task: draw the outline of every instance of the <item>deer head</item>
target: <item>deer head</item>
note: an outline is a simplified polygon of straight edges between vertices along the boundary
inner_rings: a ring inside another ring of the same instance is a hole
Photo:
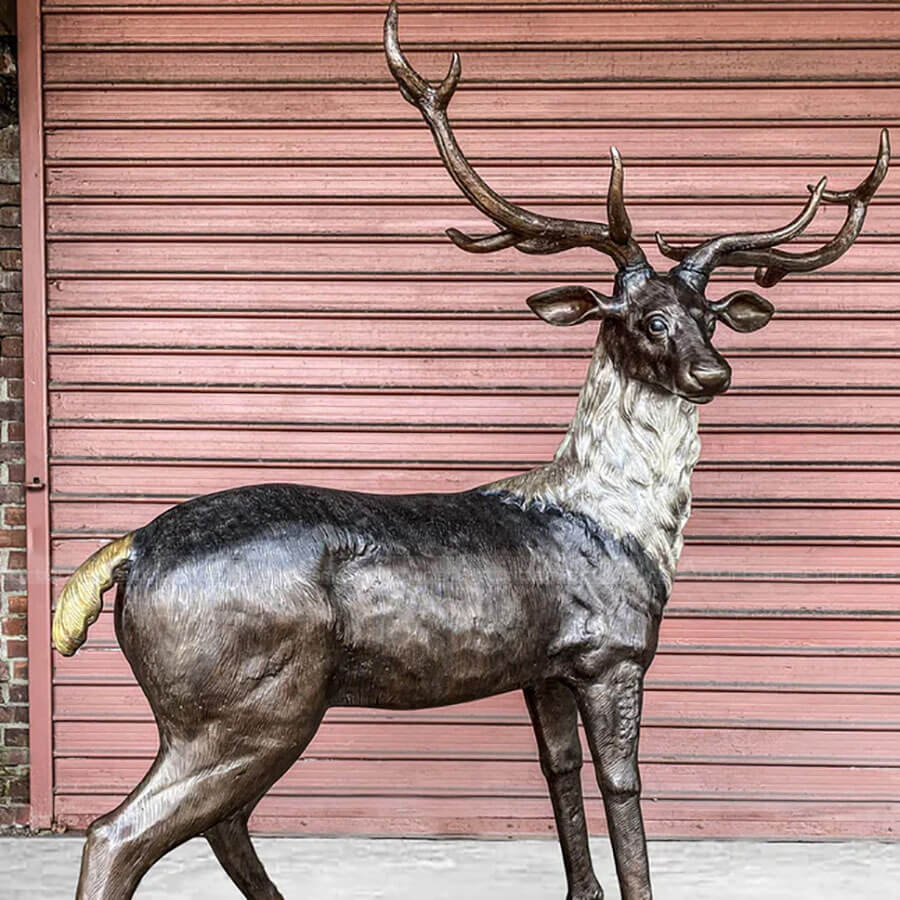
[[[886,175],[890,158],[888,129],[882,130],[877,160],[870,174],[852,191],[826,191],[826,178],[810,189],[810,197],[800,214],[786,226],[768,232],[724,234],[692,247],[672,246],[657,232],[656,239],[661,252],[678,263],[663,275],[654,271],[634,237],[623,194],[624,173],[619,151],[611,147],[612,168],[607,199],[607,224],[546,216],[521,208],[499,195],[477,174],[460,149],[447,116],[447,108],[460,80],[460,57],[454,52],[447,76],[436,88],[413,69],[399,45],[396,4],[391,2],[385,22],[384,41],[388,65],[405,99],[419,109],[430,129],[446,169],[468,200],[498,226],[496,233],[475,238],[452,228],[446,232],[455,245],[471,253],[486,253],[512,247],[529,254],[550,254],[577,247],[589,247],[611,256],[618,269],[611,296],[582,285],[559,286],[527,298],[528,305],[544,322],[565,327],[597,318],[601,323],[599,339],[623,374],[700,404],[729,389],[732,369],[711,342],[717,321],[739,332],[752,332],[766,325],[774,311],[773,304],[752,290],[738,290],[714,301],[706,297],[709,277],[718,266],[755,267],[755,282],[770,288],[790,272],[808,272],[829,264],[846,252],[860,233],[868,205]],[[791,253],[777,247],[797,237],[809,226],[822,202],[847,206],[847,216],[838,234],[821,248],[805,253]]]

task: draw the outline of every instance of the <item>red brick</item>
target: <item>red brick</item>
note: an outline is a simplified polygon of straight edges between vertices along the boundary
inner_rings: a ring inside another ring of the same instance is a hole
[[[0,296],[5,293],[21,293],[22,289],[22,273],[19,271],[4,271],[0,273]],[[0,185],[0,190],[2,190],[2,185]]]
[[[0,529],[0,548],[16,547],[18,548],[25,547],[26,543],[26,529],[22,528],[12,528],[10,529]]]
[[[27,826],[30,818],[29,807],[25,804],[0,807],[0,827]]]
[[[21,357],[17,358],[4,358],[0,359],[0,377],[13,378],[23,378],[23,361]]]
[[[24,380],[20,377],[7,378],[7,396],[13,399],[22,399],[24,395]]]
[[[8,440],[21,442],[24,441],[25,431],[24,426],[24,422],[20,421],[11,421],[8,426]]]
[[[23,342],[21,337],[4,337],[0,343],[0,353],[4,357],[22,357],[23,353]]]
[[[15,639],[7,640],[7,657],[12,660],[27,658],[27,640]]]
[[[4,591],[8,592],[23,593],[26,589],[26,577],[24,573],[7,572],[3,575],[2,582]]]
[[[17,441],[8,441],[0,445],[0,461],[21,461],[24,457],[24,446],[23,442]]]
[[[7,569],[11,571],[25,571],[27,560],[26,554],[24,550],[9,550],[7,558]]]
[[[29,780],[27,772],[9,781],[9,785],[8,796],[11,801],[21,803],[27,803],[29,799]]]
[[[23,408],[23,404],[21,400],[6,400],[0,402],[0,420],[11,420],[18,421],[22,419]],[[7,340],[13,339],[3,339],[0,343],[5,344]]]
[[[21,270],[22,266],[22,254],[20,249],[14,250],[0,250],[0,267],[7,270]]]
[[[29,731],[27,727],[8,727],[3,730],[3,734],[1,744],[7,747],[18,747],[27,748],[29,745]]]
[[[24,494],[25,496],[24,486],[20,484],[0,484],[0,504],[13,503],[20,504],[24,502]]]
[[[27,707],[21,706],[12,706],[9,705],[0,707],[0,722],[7,725],[14,724],[28,724],[28,711]],[[4,729],[7,736],[12,729]]]
[[[26,523],[24,507],[8,506],[3,509],[3,521],[6,526],[24,526]]]
[[[23,331],[22,315],[18,312],[5,312],[0,312],[0,333],[5,336],[16,335],[21,335]]]
[[[23,637],[27,634],[26,625],[26,618],[21,616],[7,616],[2,623],[2,634],[6,636]]]
[[[24,446],[23,442],[17,441],[7,441],[0,444],[0,462],[24,462]]]
[[[8,682],[11,676],[10,665],[8,661],[4,659],[0,659],[0,684]]]
[[[28,704],[28,684],[11,684],[9,687],[9,697],[10,703],[23,704]]]
[[[21,249],[21,236],[20,229],[14,226],[8,226],[0,223],[0,247]]]
[[[11,675],[13,680],[18,681],[28,681],[28,663],[27,659],[19,659],[11,662]]]
[[[14,291],[0,291],[0,310],[5,312],[22,313],[22,295],[19,289]]]
[[[14,595],[7,598],[8,605],[8,609],[11,614],[23,615],[27,613],[27,595]]]
[[[4,765],[11,766],[26,766],[28,763],[29,753],[27,748],[3,748],[0,752],[0,759],[2,759]]]

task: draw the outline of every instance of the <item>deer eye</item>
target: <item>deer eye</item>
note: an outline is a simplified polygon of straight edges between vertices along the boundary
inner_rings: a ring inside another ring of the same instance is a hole
[[[665,336],[668,331],[668,324],[666,319],[663,315],[656,314],[649,317],[646,322],[646,327],[650,335],[655,338],[659,338]]]

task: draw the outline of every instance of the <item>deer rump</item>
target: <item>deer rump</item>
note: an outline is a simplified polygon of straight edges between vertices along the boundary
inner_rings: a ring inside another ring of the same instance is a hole
[[[259,713],[287,698],[292,685],[320,679],[324,706],[355,705],[388,708],[417,708],[458,703],[507,691],[549,678],[593,677],[624,657],[652,658],[667,587],[657,568],[633,541],[616,539],[586,518],[495,491],[385,496],[273,483],[204,496],[175,507],[134,533],[131,560],[116,601],[116,632],[124,652],[162,724],[179,719],[185,731],[214,715],[217,708],[254,699]]]

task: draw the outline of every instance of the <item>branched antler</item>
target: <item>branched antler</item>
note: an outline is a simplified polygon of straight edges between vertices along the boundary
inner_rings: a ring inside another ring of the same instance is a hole
[[[475,171],[458,145],[447,115],[447,108],[459,82],[461,70],[459,54],[453,53],[448,73],[440,85],[434,87],[411,66],[399,45],[396,3],[391,2],[385,22],[384,41],[388,65],[405,99],[419,109],[430,129],[445,167],[457,185],[474,206],[496,223],[500,231],[486,236],[471,236],[451,228],[446,233],[456,245],[469,252],[484,253],[512,247],[526,253],[550,254],[576,247],[590,247],[611,256],[619,268],[648,268],[646,259],[640,247],[633,238],[631,224],[625,208],[623,193],[624,175],[620,156],[615,148],[611,148],[612,166],[607,203],[609,226],[594,222],[556,218],[532,212],[510,202],[495,192]]]
[[[861,231],[869,203],[884,179],[890,162],[890,146],[888,130],[884,128],[881,133],[878,157],[869,175],[854,189],[841,192],[825,191],[826,178],[821,179],[815,187],[810,186],[811,197],[802,213],[790,224],[774,231],[758,233],[742,233],[717,237],[694,247],[672,246],[657,232],[656,239],[662,254],[681,261],[676,270],[706,279],[719,266],[739,267],[756,266],[754,278],[759,285],[770,288],[791,272],[808,272],[825,266],[842,256],[852,245]],[[847,214],[841,229],[833,239],[818,249],[803,253],[794,253],[776,249],[776,245],[793,239],[803,232],[813,220],[821,202],[846,205]]]

